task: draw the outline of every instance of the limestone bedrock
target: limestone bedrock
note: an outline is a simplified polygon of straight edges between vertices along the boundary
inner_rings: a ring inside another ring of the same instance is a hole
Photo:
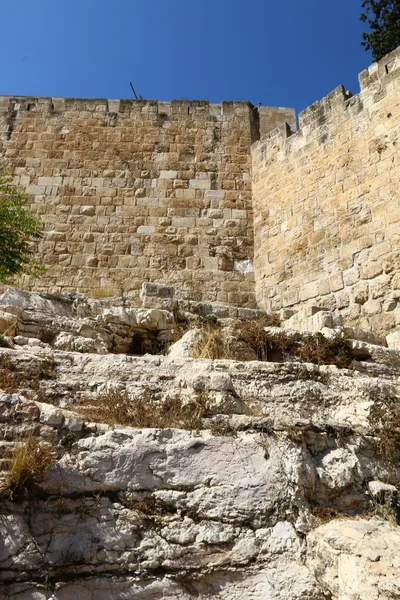
[[[275,362],[194,359],[190,357],[191,340],[176,343],[172,354],[135,356],[103,350],[113,336],[137,335],[138,327],[149,335],[160,327],[173,326],[173,315],[164,309],[142,309],[78,297],[55,297],[11,289],[0,298],[1,310],[15,318],[15,328],[25,328],[25,335],[5,335],[0,353],[1,382],[0,403],[0,597],[15,600],[119,599],[284,600],[391,600],[399,597],[399,489],[400,483],[398,422],[400,397],[400,351],[359,340],[350,342],[354,358],[350,368],[287,361]],[[112,391],[126,395],[131,403],[151,398],[159,404],[176,397],[184,404],[206,398],[209,410],[195,430],[121,425],[90,421],[84,410]],[[5,491],[12,452],[29,436],[55,448],[55,461],[45,474],[19,495]],[[324,333],[341,328],[334,314],[324,315]],[[282,328],[285,334],[301,340],[302,332]],[[60,326],[70,341],[60,350]],[[276,336],[278,327],[270,328]]]

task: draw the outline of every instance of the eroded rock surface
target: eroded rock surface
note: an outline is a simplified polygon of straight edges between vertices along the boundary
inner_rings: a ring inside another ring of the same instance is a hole
[[[0,495],[0,597],[14,600],[115,599],[146,599],[255,600],[387,600],[399,597],[399,496],[400,476],[398,423],[400,396],[399,351],[360,340],[352,342],[356,357],[350,368],[294,362],[273,362],[193,359],[187,356],[131,356],[99,352],[96,344],[86,353],[69,346],[68,338],[60,331],[52,345],[39,339],[25,345],[14,335],[12,348],[0,348],[1,383],[0,400],[0,479],[3,490],[14,449],[30,435],[53,447],[57,459],[42,478],[17,494],[9,490]],[[126,393],[132,401],[150,396],[161,403],[177,397],[184,403],[197,398],[206,399],[210,410],[196,430],[132,427],[89,422],[79,403],[93,404],[111,389]],[[165,327],[169,322],[165,312],[154,308],[135,311],[135,323]],[[123,307],[109,307],[107,319],[126,319]],[[148,322],[146,310],[157,311]],[[86,318],[74,316],[74,324]],[[51,318],[42,306],[44,318]],[[76,331],[72,341],[80,342]],[[33,312],[27,305],[20,310]]]
[[[378,520],[360,521],[336,520],[321,527],[310,533],[307,539],[307,564],[323,587],[331,593],[332,597],[342,600],[387,600],[400,597],[400,532],[399,528]]]

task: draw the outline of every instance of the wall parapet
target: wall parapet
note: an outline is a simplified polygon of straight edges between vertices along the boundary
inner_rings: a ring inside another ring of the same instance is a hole
[[[255,118],[259,120],[259,113],[263,122],[262,133],[270,130],[276,121],[281,121],[285,118],[294,123],[295,110],[281,107],[255,106],[250,101],[224,101],[219,104],[211,103],[206,100],[181,100],[163,101],[144,99],[131,99],[79,98],[12,96],[2,95],[0,99],[0,112],[15,111],[33,111],[46,112],[50,115],[54,113],[67,112],[119,113],[124,114],[128,113],[163,116],[170,115],[187,115],[200,116],[209,115],[221,120],[235,114],[242,116],[253,113]]]
[[[265,135],[252,146],[253,155],[263,155],[268,160],[269,152],[274,143],[285,140],[292,151],[306,143],[304,139],[315,130],[321,128],[335,118],[344,119],[365,110],[369,110],[372,104],[379,102],[388,89],[400,77],[400,46],[398,48],[386,56],[378,63],[374,63],[368,68],[359,74],[360,93],[354,95],[345,90],[344,86],[340,85],[320,100],[314,103],[298,114],[299,127],[297,132],[293,126],[288,127],[284,124]]]

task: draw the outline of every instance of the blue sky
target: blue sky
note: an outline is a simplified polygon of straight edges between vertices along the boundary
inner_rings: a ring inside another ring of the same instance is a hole
[[[218,103],[222,100],[244,100],[274,106],[293,106],[299,111],[328,93],[341,83],[354,93],[358,92],[357,74],[371,63],[371,55],[359,45],[364,25],[359,22],[361,0],[248,0],[118,0],[67,0],[63,2],[46,0],[3,0],[1,11],[2,33],[0,40],[1,73],[0,95],[16,95],[125,98],[131,97],[130,80],[144,98],[163,100],[180,99],[203,99]]]

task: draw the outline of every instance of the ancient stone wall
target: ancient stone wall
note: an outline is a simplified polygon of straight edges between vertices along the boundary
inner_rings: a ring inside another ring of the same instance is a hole
[[[348,323],[386,332],[400,325],[399,208],[400,50],[396,50],[360,75],[361,93],[353,97],[341,87],[300,114],[298,132],[293,109],[256,107],[247,102],[226,102],[216,106],[203,101],[175,101],[171,102],[0,97],[0,169],[8,169],[29,194],[30,207],[45,222],[45,235],[36,252],[48,270],[37,280],[22,278],[24,288],[55,292],[77,290],[95,296],[123,295],[135,299],[144,281],[174,286],[178,298],[252,307],[256,304],[269,311],[309,304],[340,310]]]
[[[311,304],[340,310],[346,320],[386,332],[400,324],[400,76],[400,48],[359,75],[361,92],[353,97],[340,86],[325,98],[306,109],[299,117],[299,132],[293,133],[288,126],[283,126],[264,137],[253,146],[253,187],[255,235],[255,260],[256,296],[261,307],[268,310]]]
[[[251,197],[251,144],[259,138],[260,119],[258,109],[246,102],[225,102],[221,105],[211,105],[207,102],[174,101],[170,102],[1,97],[0,102],[0,166],[15,174],[14,183],[22,185],[29,195],[32,210],[45,222],[45,237],[36,250],[47,268],[46,273],[34,282],[25,277],[22,284],[29,289],[56,292],[76,290],[95,295],[124,295],[136,297],[144,281],[174,284],[178,296],[192,299],[223,302],[244,306],[254,305],[252,202]],[[294,111],[262,107],[262,131],[285,121]]]

